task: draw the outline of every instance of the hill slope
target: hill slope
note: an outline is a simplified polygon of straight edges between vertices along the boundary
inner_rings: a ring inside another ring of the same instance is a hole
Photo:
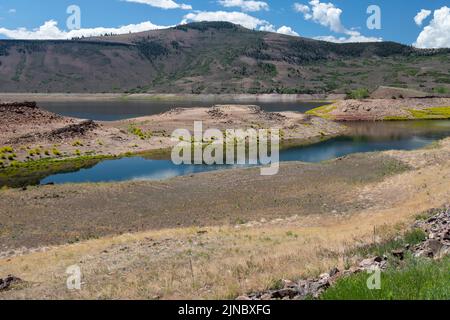
[[[122,35],[114,35],[65,41],[32,41],[6,40],[0,41],[0,91],[5,92],[156,92],[179,93],[308,93],[341,92],[360,87],[375,88],[381,85],[413,88],[429,92],[438,91],[444,93],[450,91],[450,49],[436,50],[421,50],[391,42],[351,44],[337,44],[271,33],[253,31],[225,22],[204,22],[190,24],[169,29]]]

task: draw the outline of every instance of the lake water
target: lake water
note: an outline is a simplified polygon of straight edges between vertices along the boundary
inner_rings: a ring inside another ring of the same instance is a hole
[[[231,100],[214,100],[200,101],[178,100],[170,101],[166,100],[162,101],[136,101],[138,100],[128,101],[113,101],[109,102],[105,101],[89,102],[43,102],[38,105],[49,111],[66,116],[84,119],[90,119],[100,121],[111,121],[120,120],[162,113],[174,108],[183,107],[187,108],[192,107],[210,107],[216,104],[244,104],[244,103]],[[250,101],[245,104],[256,104],[266,111],[272,112],[291,111],[303,112],[320,106],[326,104],[322,102],[270,102]]]
[[[437,140],[450,136],[450,121],[420,121],[398,122],[375,122],[353,123],[346,124],[352,128],[350,135],[336,138],[310,145],[290,148],[280,152],[280,161],[289,161],[318,162],[336,158],[355,153],[390,150],[412,150],[424,147]],[[175,165],[169,160],[154,160],[141,157],[131,157],[114,160],[106,160],[90,168],[80,170],[76,172],[57,174],[49,176],[42,180],[40,184],[53,183],[58,184],[72,182],[104,182],[138,180],[161,180],[178,176],[189,175],[202,172],[235,168],[239,166],[219,165],[215,166],[199,165]]]

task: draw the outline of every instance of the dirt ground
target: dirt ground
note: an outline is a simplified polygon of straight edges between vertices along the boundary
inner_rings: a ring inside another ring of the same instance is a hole
[[[205,108],[176,109],[163,114],[112,122],[95,122],[63,117],[54,114],[36,107],[33,103],[27,104],[17,104],[0,104],[0,124],[2,131],[0,138],[0,147],[9,146],[13,148],[14,159],[9,159],[9,154],[4,157],[2,161],[4,166],[10,165],[12,161],[38,160],[52,158],[67,158],[91,155],[119,156],[128,153],[135,153],[170,148],[180,141],[171,140],[171,133],[176,129],[192,129],[195,121],[202,121],[204,130],[211,128],[223,130],[230,129],[280,129],[284,140],[292,139],[305,142],[309,140],[338,135],[346,130],[344,126],[321,118],[309,116],[295,112],[272,113],[263,111],[258,106],[226,105],[221,105]]]
[[[261,176],[259,168],[243,169],[199,174],[162,181],[59,185],[0,190],[0,279],[10,274],[25,280],[10,291],[0,292],[0,299],[22,298],[73,299],[115,299],[234,298],[244,293],[265,290],[280,279],[292,279],[319,274],[333,267],[350,263],[347,252],[356,246],[376,242],[400,231],[420,213],[450,203],[450,139],[446,139],[426,149],[411,151],[393,151],[353,155],[317,164],[283,163],[277,176]],[[47,118],[48,125],[37,126],[32,120],[29,128],[8,130],[8,140],[22,138],[29,130],[40,139],[36,143],[55,147],[52,134],[63,134],[58,149],[91,147],[98,131],[111,138],[95,144],[99,153],[119,149],[137,140],[146,149],[153,139],[144,140],[127,130],[132,126],[138,127],[144,133],[171,129],[202,118],[208,126],[244,125],[261,127],[276,125],[288,129],[286,134],[313,136],[325,129],[338,132],[342,127],[326,120],[294,113],[268,114],[253,107],[219,106],[211,109],[203,108],[193,109],[193,115],[182,109],[160,115],[106,124],[100,123],[82,130],[77,126],[68,131],[76,135],[67,137],[67,127],[81,122],[66,123],[64,118]],[[66,287],[66,268],[72,265],[80,266],[83,278],[82,291],[69,291]],[[127,140],[113,139],[114,133]],[[73,140],[79,140],[80,144],[73,146]],[[240,122],[244,116],[248,121]]]
[[[74,184],[32,187],[27,190],[2,190],[2,199],[9,199],[0,203],[1,240],[3,256],[14,254],[16,249],[20,252],[35,247],[68,243],[103,236],[154,229],[242,224],[252,220],[282,218],[294,215],[345,215],[376,205],[387,203],[400,192],[383,194],[370,201],[368,196],[360,199],[357,195],[364,186],[398,173],[428,166],[448,164],[450,157],[450,144],[448,139],[442,142],[441,148],[403,152],[391,152],[353,155],[319,164],[291,163],[282,164],[278,175],[268,177],[262,176],[257,168],[198,174],[163,181],[86,184]]]
[[[334,104],[313,110],[308,113],[339,121],[370,121],[393,120],[408,120],[421,119],[414,115],[411,111],[423,111],[429,108],[446,108],[442,111],[442,115],[437,114],[429,117],[436,119],[446,119],[450,117],[449,111],[450,107],[450,98],[416,98],[394,99],[387,98],[385,99],[339,100]]]
[[[0,219],[9,234],[2,234],[2,243],[7,240],[10,247],[70,242],[71,237],[91,234],[91,240],[57,246],[46,246],[31,250],[8,251],[0,261],[0,275],[14,274],[26,281],[11,290],[0,294],[0,298],[92,299],[131,298],[141,299],[206,298],[234,298],[243,293],[263,290],[272,286],[277,279],[294,279],[319,274],[335,266],[340,267],[358,258],[345,253],[354,247],[379,241],[398,232],[426,210],[443,206],[450,202],[450,138],[434,148],[409,152],[399,151],[351,156],[318,165],[286,164],[276,177],[265,178],[256,175],[253,169],[221,173],[211,173],[175,179],[161,183],[156,182],[42,187],[25,191],[13,190],[3,191],[0,212],[6,212]],[[66,267],[77,264],[82,270],[82,291],[69,291],[66,287]],[[120,228],[126,233],[113,236]]]

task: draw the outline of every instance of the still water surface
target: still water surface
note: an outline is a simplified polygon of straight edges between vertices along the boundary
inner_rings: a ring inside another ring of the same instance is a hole
[[[399,122],[373,122],[351,123],[346,125],[351,126],[351,134],[310,145],[290,148],[280,152],[280,161],[289,161],[318,162],[336,158],[355,153],[391,150],[412,150],[424,147],[440,139],[450,136],[450,121],[421,121]],[[175,165],[169,160],[154,160],[141,157],[132,157],[113,160],[106,160],[90,168],[80,170],[76,172],[55,174],[42,179],[40,184],[53,183],[59,184],[73,182],[104,182],[138,180],[158,180],[204,172],[234,168],[238,166],[220,165],[213,166],[201,165]]]

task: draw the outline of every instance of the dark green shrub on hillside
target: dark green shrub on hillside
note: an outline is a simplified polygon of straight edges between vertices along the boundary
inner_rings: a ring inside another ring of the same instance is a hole
[[[232,30],[237,30],[238,26],[228,22],[218,21],[216,22],[195,22],[175,27],[174,29],[184,31],[188,31],[189,29],[193,30],[197,30],[202,32],[206,31],[211,28],[219,30],[223,30],[227,29]]]
[[[347,92],[347,99],[365,99],[369,97],[370,95],[369,90],[366,88],[361,88],[359,89],[358,89]]]
[[[274,77],[278,74],[277,69],[275,65],[270,63],[264,63],[260,62],[258,63],[258,67],[262,72],[263,74],[267,76]]]
[[[153,60],[159,57],[160,56],[167,55],[169,52],[167,48],[166,48],[162,45],[156,42],[152,41],[144,41],[146,40],[142,41],[136,42],[136,45],[140,53],[148,59]]]

